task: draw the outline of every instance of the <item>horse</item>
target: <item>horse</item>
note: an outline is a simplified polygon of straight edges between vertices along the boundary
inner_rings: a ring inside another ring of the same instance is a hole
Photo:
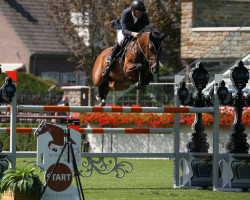
[[[135,89],[140,89],[144,86],[148,85],[153,78],[153,74],[158,72],[159,68],[158,54],[159,54],[161,47],[161,42],[166,36],[166,34],[161,35],[154,29],[150,28],[146,28],[139,33],[139,37],[135,38],[126,45],[125,48],[124,58],[119,61],[114,61],[112,70],[109,74],[109,78],[102,73],[107,65],[107,59],[110,54],[112,50],[112,47],[108,48],[99,54],[94,64],[92,72],[92,80],[94,85],[98,87],[98,92],[96,96],[96,100],[101,101],[100,105],[104,106],[106,102],[105,101],[107,95],[110,90],[120,91],[128,89],[130,85],[135,84]]]
[[[57,152],[57,148],[55,148],[51,145],[55,145],[62,146],[64,145],[64,130],[61,128],[55,125],[48,123],[42,122],[36,130],[35,129],[34,135],[37,137],[44,134],[48,132],[51,136],[53,140],[49,141],[48,146],[52,151]],[[77,144],[71,139],[73,138],[70,138],[69,141],[70,142],[73,144]]]

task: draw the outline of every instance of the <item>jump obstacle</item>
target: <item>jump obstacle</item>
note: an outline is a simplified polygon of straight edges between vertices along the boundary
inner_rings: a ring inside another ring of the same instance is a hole
[[[17,108],[17,112],[113,112],[134,113],[213,113],[213,108],[211,107],[207,108],[201,107],[202,108],[196,107],[145,107],[135,106],[131,107],[113,106],[103,106],[105,107],[99,106],[49,106],[36,106],[22,105],[18,105]],[[11,107],[9,106],[0,106],[0,111],[3,111],[10,112]]]
[[[150,128],[146,129],[134,128],[84,128],[80,129],[80,133],[106,134],[110,133],[123,134],[167,134],[174,133],[174,153],[105,153],[107,154],[99,153],[82,153],[82,157],[153,157],[165,157],[174,159],[174,187],[176,188],[180,187],[180,182],[179,167],[181,158],[190,155],[212,155],[207,153],[180,153],[180,118],[179,113],[212,113],[214,117],[214,139],[213,158],[214,160],[213,165],[214,170],[213,177],[213,186],[214,188],[218,187],[218,176],[219,172],[218,167],[218,158],[219,140],[218,136],[219,128],[219,101],[216,92],[214,94],[214,107],[205,108],[191,107],[180,107],[180,103],[176,93],[177,91],[177,87],[180,81],[180,77],[177,77],[175,84],[175,107],[132,107],[110,106],[100,107],[102,106],[35,106],[17,105],[15,96],[10,106],[0,106],[0,111],[10,112],[11,116],[11,128],[1,128],[0,132],[6,132],[10,133],[10,152],[1,153],[7,155],[11,163],[13,169],[16,165],[16,159],[17,155],[16,148],[16,133],[32,133],[36,128],[16,128],[16,117],[18,112],[113,112],[136,113],[176,113],[174,127],[172,128],[155,128],[157,129]],[[23,152],[18,157],[25,155]],[[215,91],[217,90],[216,86],[215,84]],[[31,153],[32,157],[35,153]]]

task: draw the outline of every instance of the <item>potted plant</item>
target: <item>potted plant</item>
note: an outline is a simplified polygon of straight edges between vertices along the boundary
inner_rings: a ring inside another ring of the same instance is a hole
[[[25,166],[21,168],[17,167],[15,168],[17,169],[9,169],[4,172],[4,175],[1,182],[0,188],[2,195],[2,200],[25,200],[34,200],[39,199],[41,193],[42,187],[42,183],[40,180],[38,175],[34,174],[35,168],[30,166]]]

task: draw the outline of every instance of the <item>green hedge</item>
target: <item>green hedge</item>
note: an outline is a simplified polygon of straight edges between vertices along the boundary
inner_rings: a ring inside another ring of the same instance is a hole
[[[37,147],[37,139],[33,134],[19,133],[17,135],[17,151],[36,151]],[[3,147],[2,150],[5,151],[9,151],[10,149],[10,134],[8,133],[0,133],[0,141],[4,142],[3,143]],[[17,127],[37,127],[40,125],[38,124],[17,124]],[[2,123],[1,122],[0,127],[10,127],[9,123]]]
[[[54,81],[50,79],[43,79],[34,75],[22,72],[18,72],[17,75],[18,93],[27,92],[36,92],[37,94],[41,94],[40,93],[48,90],[52,85],[56,84],[56,81]],[[2,85],[3,84],[5,79],[7,76],[8,75],[4,73],[0,75],[0,85]],[[60,88],[58,87],[54,89],[55,93],[57,91],[64,91]]]
[[[37,139],[33,134],[29,133],[17,133],[17,151],[36,151],[37,149]],[[10,134],[8,133],[0,133],[0,141],[4,142],[3,143],[3,147],[2,150],[5,151],[9,151],[10,149]],[[40,125],[37,123],[31,123],[27,124],[21,123],[16,125],[18,126],[16,127],[37,127]],[[10,124],[8,123],[0,123],[0,127],[10,127]],[[85,139],[86,134],[82,134],[81,137],[82,140]],[[83,126],[81,125],[81,127],[85,127]]]
[[[31,92],[33,94],[39,94],[44,92],[48,90],[52,85],[56,84],[56,82],[50,79],[44,79],[34,76],[34,75],[22,72],[18,72],[17,75],[17,86],[18,88],[17,93],[19,94],[27,92]],[[33,134],[19,134],[18,132],[17,137],[17,150],[20,151],[34,151],[36,150],[37,142],[36,137],[33,136]],[[5,151],[9,151],[10,145],[10,135],[7,133],[0,133],[0,141],[2,141],[4,146],[2,150]],[[17,127],[38,127],[39,124],[25,124],[21,123],[23,124],[17,124]],[[0,88],[2,85],[7,75],[6,73],[2,73],[1,75],[0,73]],[[0,127],[10,127],[9,123],[0,123]],[[64,91],[60,88],[58,87],[53,90],[55,92],[59,92]]]

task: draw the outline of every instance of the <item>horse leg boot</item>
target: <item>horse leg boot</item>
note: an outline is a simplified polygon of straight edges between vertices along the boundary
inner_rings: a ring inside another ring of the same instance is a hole
[[[96,96],[96,99],[99,101],[101,101],[100,106],[105,106],[106,102],[105,102],[107,94],[108,94],[109,90],[109,83],[110,82],[106,81],[105,82],[101,84],[98,88],[98,92]]]
[[[115,62],[115,58],[118,53],[119,53],[120,49],[120,45],[117,43],[119,42],[117,42],[112,49],[112,52],[111,52],[109,64],[107,66],[104,70],[104,72],[103,70],[104,76],[108,76],[113,67],[113,63]]]
[[[142,73],[143,67],[141,64],[138,64],[136,67],[137,72],[138,70],[138,74],[139,78],[138,76],[138,82],[136,84],[135,88],[137,89],[141,89],[143,86],[143,77]]]

